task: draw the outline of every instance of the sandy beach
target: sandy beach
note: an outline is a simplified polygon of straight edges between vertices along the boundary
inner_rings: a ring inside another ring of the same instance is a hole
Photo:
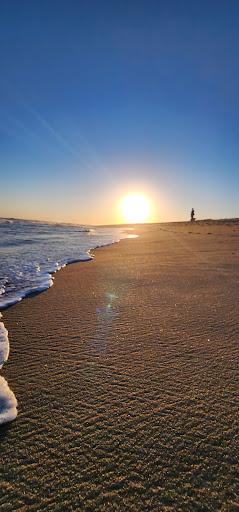
[[[235,221],[205,222],[136,226],[137,239],[123,240],[113,246],[97,249],[93,261],[69,265],[55,275],[54,286],[46,292],[26,299],[4,312],[3,321],[9,331],[10,357],[2,372],[17,397],[19,414],[14,422],[1,427],[1,481],[0,512],[53,511],[217,511],[230,512],[239,510],[237,479],[238,427],[238,329],[239,223]]]

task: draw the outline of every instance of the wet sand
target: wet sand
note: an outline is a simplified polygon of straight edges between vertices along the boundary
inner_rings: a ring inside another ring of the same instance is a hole
[[[239,510],[237,478],[238,432],[238,335],[239,223],[229,221],[208,223],[151,225],[137,228],[140,238],[121,241],[113,246],[96,250],[94,261],[70,265],[56,275],[53,287],[46,292],[28,299],[4,312],[3,320],[8,329],[11,349],[9,360],[2,372],[19,400],[19,414],[16,421],[0,428],[1,456],[0,512],[25,511],[232,511]]]

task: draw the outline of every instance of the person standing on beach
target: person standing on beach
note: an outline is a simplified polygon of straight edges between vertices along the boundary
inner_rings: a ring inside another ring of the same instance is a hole
[[[195,213],[194,208],[192,208],[191,213],[191,222],[195,221]]]

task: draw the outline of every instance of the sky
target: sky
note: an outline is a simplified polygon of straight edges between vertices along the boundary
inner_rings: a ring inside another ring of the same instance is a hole
[[[239,0],[200,0],[89,0],[0,0],[0,216],[96,224],[110,224],[121,221],[118,206],[120,198],[131,193],[143,193],[153,202],[151,221],[172,221],[189,219],[192,206],[198,218],[222,218],[239,216],[238,203],[239,177],[239,30]]]

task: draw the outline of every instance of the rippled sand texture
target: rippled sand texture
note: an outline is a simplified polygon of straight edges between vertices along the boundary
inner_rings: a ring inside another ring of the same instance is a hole
[[[19,401],[19,415],[15,423],[1,429],[1,474],[0,511],[139,511],[238,511],[236,478],[238,391],[238,331],[239,225],[233,222],[227,227],[203,223],[194,225],[150,226],[138,229],[143,235],[135,240],[123,241],[113,247],[97,250],[94,262],[74,264],[60,272],[53,287],[45,293],[27,300],[5,312],[4,320],[10,336],[11,357],[3,372]]]

